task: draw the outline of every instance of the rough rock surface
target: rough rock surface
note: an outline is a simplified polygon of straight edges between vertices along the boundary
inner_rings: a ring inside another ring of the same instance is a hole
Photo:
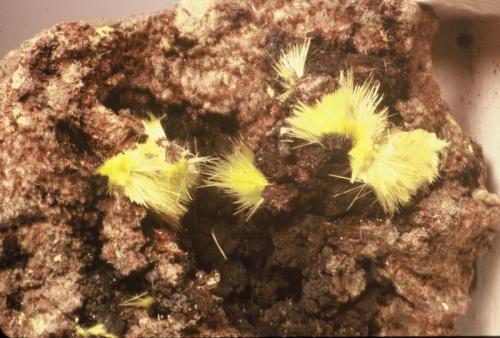
[[[284,1],[187,0],[171,11],[138,17],[105,26],[76,23],[59,24],[23,44],[0,61],[0,327],[9,337],[74,336],[76,323],[86,327],[101,323],[114,335],[130,337],[194,335],[369,335],[450,334],[455,321],[467,310],[476,257],[486,253],[500,221],[500,199],[484,190],[485,172],[481,149],[455,123],[431,75],[431,40],[437,24],[432,12],[406,0],[306,0]],[[283,142],[279,131],[297,99],[309,103],[336,87],[340,71],[351,66],[359,82],[371,74],[381,85],[394,127],[402,129],[425,128],[451,143],[442,163],[441,179],[428,189],[421,190],[412,204],[390,219],[367,197],[345,211],[354,196],[331,197],[350,186],[327,175],[344,172],[348,142],[332,137],[329,149],[312,146],[295,148]],[[142,208],[123,198],[106,196],[106,181],[93,174],[102,161],[129,147],[142,136],[140,118],[147,112],[166,114],[165,130],[170,139],[195,140],[200,155],[214,155],[229,150],[231,137],[241,136],[256,153],[257,165],[274,184],[264,192],[265,205],[248,223],[236,215],[230,199],[214,189],[199,189],[178,235],[159,224]],[[307,73],[284,104],[268,94],[281,91],[272,64],[281,49],[308,36],[312,39]],[[124,301],[144,291],[155,297],[155,304],[149,310],[119,306]],[[224,259],[211,237],[212,230],[229,260]]]

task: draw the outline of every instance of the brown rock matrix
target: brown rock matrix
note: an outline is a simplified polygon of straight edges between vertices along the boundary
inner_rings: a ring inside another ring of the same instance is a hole
[[[397,0],[238,0],[184,1],[173,10],[105,25],[66,22],[44,31],[0,60],[0,328],[11,337],[76,336],[75,328],[103,324],[109,333],[122,337],[300,335],[429,335],[452,334],[455,321],[468,310],[475,258],[486,253],[500,221],[500,199],[485,190],[485,166],[480,147],[464,134],[452,117],[431,74],[431,39],[437,27],[434,13],[409,1]],[[371,76],[381,87],[392,127],[402,130],[424,128],[450,143],[442,162],[439,181],[415,195],[414,201],[393,217],[386,216],[370,194],[346,211],[355,193],[332,197],[352,185],[327,175],[344,173],[351,142],[333,135],[324,147],[286,142],[280,131],[297,101],[310,103],[338,87],[339,72],[352,68],[358,82]],[[173,232],[142,207],[131,203],[125,196],[108,196],[105,178],[95,175],[95,169],[107,159],[141,140],[143,129],[140,121],[148,111],[159,117],[166,113],[163,126],[169,139],[186,142],[202,156],[215,156],[231,150],[231,139],[242,138],[256,155],[256,164],[271,183],[263,192],[264,204],[247,223],[243,215],[234,215],[233,199],[214,188],[198,188],[180,233]],[[272,65],[282,49],[307,37],[311,39],[306,73],[283,103],[270,93],[283,92]],[[146,291],[156,302],[148,308],[121,306],[122,302]],[[228,259],[224,258],[212,237],[213,233]]]

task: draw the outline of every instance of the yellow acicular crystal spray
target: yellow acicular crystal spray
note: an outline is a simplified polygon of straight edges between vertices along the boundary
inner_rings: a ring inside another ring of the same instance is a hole
[[[380,146],[371,164],[364,170],[359,173],[356,180],[370,186],[374,191],[380,204],[387,213],[392,214],[398,211],[399,205],[404,205],[410,202],[412,197],[420,187],[433,183],[437,179],[439,171],[439,153],[448,145],[434,134],[420,129],[407,132],[399,132],[388,136],[387,141]]]
[[[108,189],[111,194],[124,194],[133,202],[144,206],[154,211],[175,229],[179,229],[182,216],[186,213],[191,197],[190,193],[198,181],[200,173],[200,163],[205,160],[196,156],[173,142],[167,140],[159,119],[151,118],[142,122],[148,139],[145,143],[138,143],[134,147],[119,154],[109,159],[97,169],[97,173],[108,177]]]
[[[239,143],[234,145],[232,153],[220,159],[215,160],[208,171],[209,177],[207,180],[207,186],[211,186],[221,188],[226,191],[229,195],[235,198],[235,203],[239,206],[236,213],[247,212],[247,221],[264,202],[262,195],[265,188],[269,183],[266,178],[262,173],[254,164],[254,155],[250,149],[243,143]]]
[[[279,80],[285,91],[278,99],[282,100],[286,99],[297,83],[304,75],[306,71],[306,61],[310,45],[310,39],[306,39],[302,44],[298,44],[292,45],[288,50],[282,50],[279,59],[275,62],[273,66],[279,78]]]
[[[355,85],[351,71],[346,76],[340,75],[340,87],[332,93],[325,95],[314,105],[299,104],[288,119],[284,133],[312,144],[321,144],[324,137],[331,134],[343,135],[352,141],[352,147],[349,153],[352,183],[357,182],[368,186],[373,189],[381,206],[389,214],[395,213],[401,205],[407,204],[420,187],[433,182],[438,176],[439,153],[446,147],[446,142],[438,139],[436,135],[420,129],[408,132],[399,131],[392,133],[388,130],[387,108],[379,109],[382,97],[378,92],[379,87],[368,80],[361,85]]]

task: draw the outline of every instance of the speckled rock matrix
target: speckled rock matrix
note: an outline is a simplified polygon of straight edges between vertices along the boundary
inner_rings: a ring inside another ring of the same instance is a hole
[[[467,310],[476,257],[486,253],[500,221],[500,199],[484,190],[485,170],[480,148],[456,124],[431,76],[430,43],[437,24],[432,12],[404,0],[191,1],[184,1],[174,10],[106,25],[75,23],[60,24],[23,44],[0,61],[0,327],[8,336],[74,336],[76,323],[87,328],[100,322],[114,335],[127,337],[195,335],[369,335],[450,334],[455,321]],[[348,189],[349,183],[329,178],[328,173],[344,173],[349,143],[332,136],[326,148],[312,146],[296,148],[284,141],[279,131],[297,100],[310,103],[337,87],[339,72],[352,67],[359,82],[372,75],[384,94],[393,127],[405,130],[424,128],[451,143],[442,164],[440,181],[418,193],[413,203],[391,219],[368,196],[346,211],[354,195],[332,196]],[[247,224],[243,216],[235,216],[231,199],[214,189],[199,189],[178,235],[172,232],[141,207],[130,203],[126,198],[106,196],[106,180],[93,174],[101,162],[138,142],[143,131],[140,120],[148,110],[157,115],[168,114],[163,126],[169,138],[195,143],[201,156],[212,156],[230,150],[230,138],[242,137],[256,154],[257,165],[273,184],[266,189],[264,206]],[[312,38],[307,71],[285,103],[269,94],[282,91],[272,65],[280,50],[307,37]],[[119,306],[126,300],[145,291],[157,300],[150,309]],[[228,257],[225,261],[212,238],[212,231]]]

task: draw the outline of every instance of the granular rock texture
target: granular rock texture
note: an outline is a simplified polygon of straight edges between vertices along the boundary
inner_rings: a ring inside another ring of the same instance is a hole
[[[476,258],[486,253],[500,221],[500,199],[485,190],[485,168],[480,147],[461,131],[439,94],[439,89],[431,77],[431,39],[437,27],[433,13],[407,0],[314,0],[275,1],[187,0],[171,11],[138,17],[105,26],[80,23],[59,24],[28,41],[0,61],[0,328],[11,337],[76,336],[75,326],[88,327],[102,323],[110,333],[124,337],[242,335],[366,335],[451,334],[454,323],[468,308]],[[435,133],[450,144],[442,160],[440,180],[419,192],[412,203],[391,219],[367,195],[347,210],[354,194],[332,197],[352,186],[328,175],[345,173],[350,142],[332,135],[325,146],[298,147],[284,140],[279,131],[297,100],[310,103],[337,87],[340,72],[351,67],[358,82],[371,75],[381,86],[394,128],[405,130],[422,128]],[[96,168],[108,158],[128,148],[143,137],[141,121],[148,111],[158,116],[165,114],[164,127],[169,138],[193,144],[202,157],[227,153],[234,138],[241,137],[256,154],[256,164],[272,184],[264,191],[265,205],[248,221],[237,215],[231,199],[214,188],[199,188],[184,220],[182,232],[174,233],[143,208],[123,197],[107,195],[105,178],[94,175]],[[272,65],[282,49],[311,37],[307,71],[284,103],[272,94],[283,91]],[[120,306],[124,301],[145,292],[154,297],[156,303],[148,309]],[[212,234],[225,252],[226,260],[217,247]]]

